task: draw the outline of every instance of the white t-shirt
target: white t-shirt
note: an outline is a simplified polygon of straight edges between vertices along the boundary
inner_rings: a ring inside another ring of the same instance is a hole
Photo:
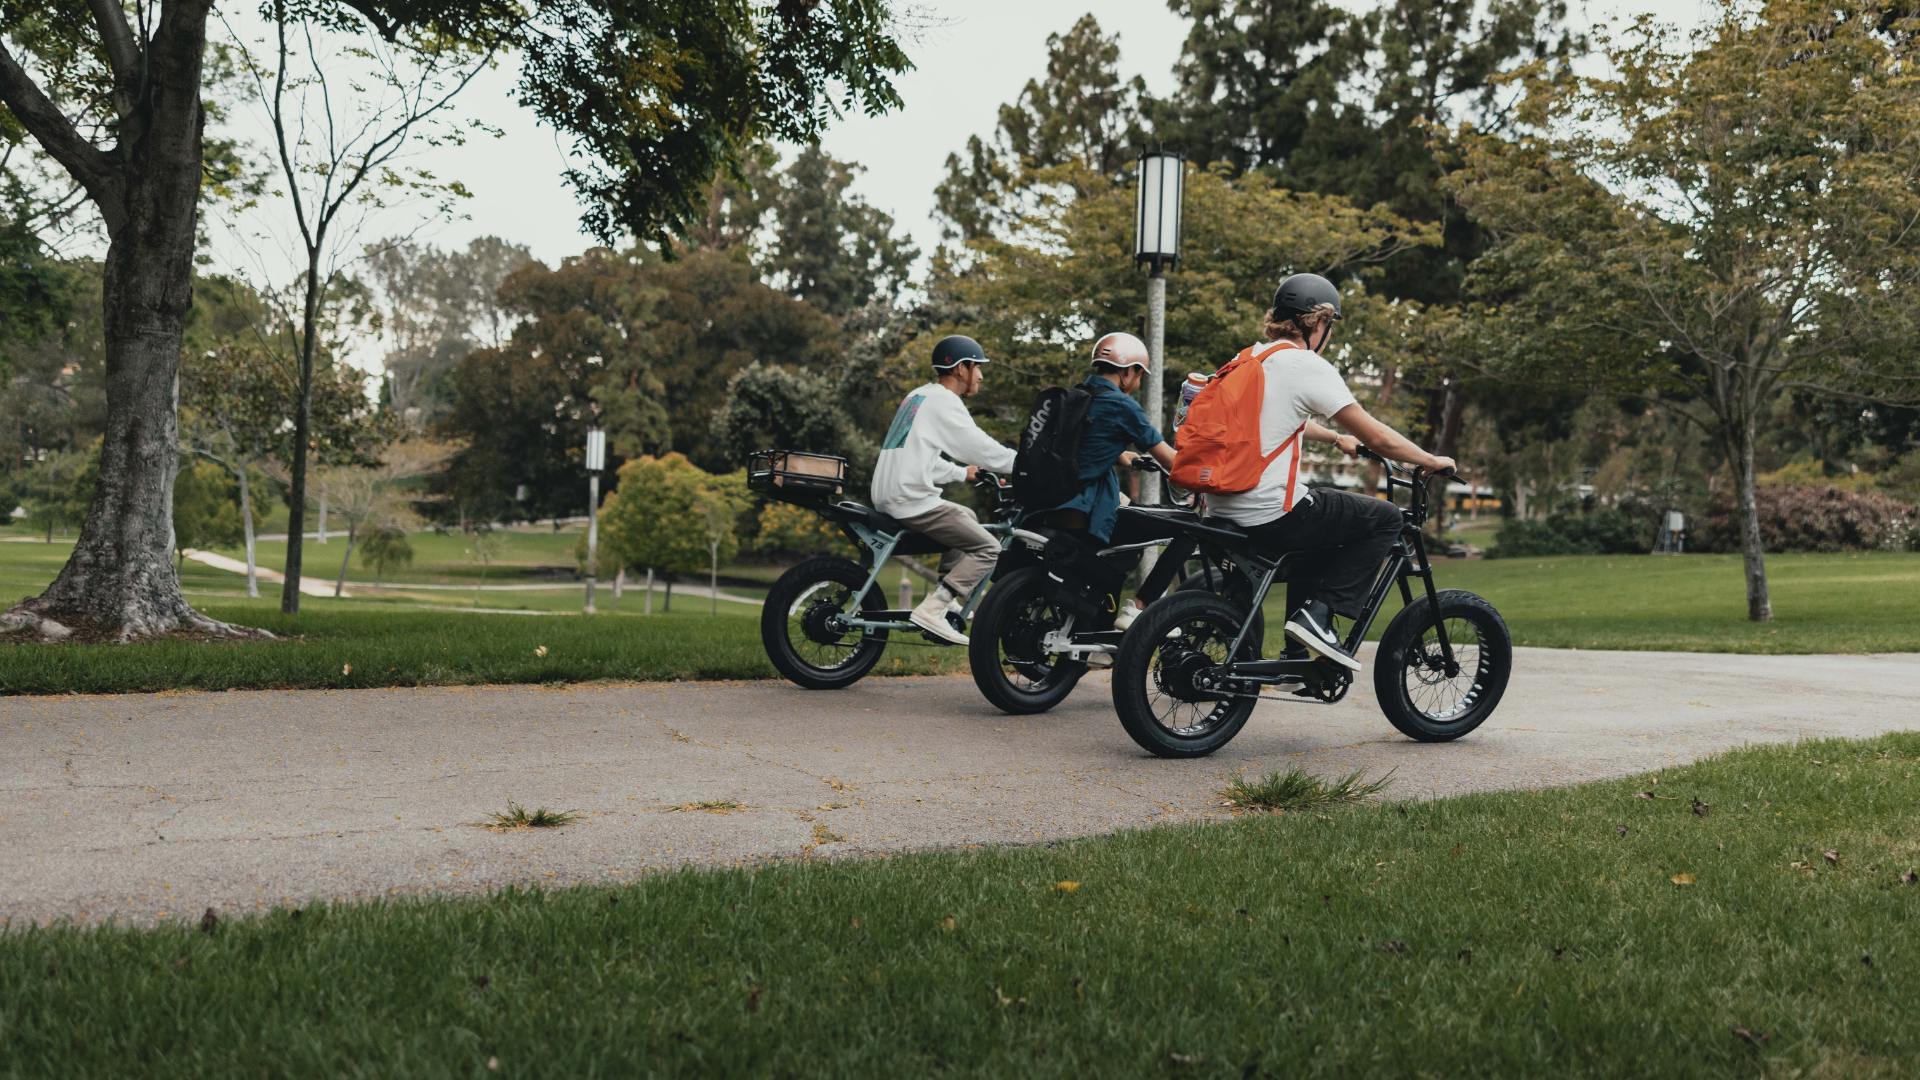
[[[1206,495],[1208,511],[1242,526],[1262,525],[1278,519],[1297,503],[1304,491],[1307,478],[1299,473],[1300,455],[1306,421],[1314,418],[1327,419],[1356,400],[1335,368],[1317,353],[1303,347],[1281,346],[1262,361],[1265,380],[1260,426],[1262,457],[1273,453],[1291,438],[1291,443],[1268,464],[1255,487],[1245,493]],[[1275,342],[1255,344],[1255,356],[1275,347]]]
[[[960,396],[934,381],[910,391],[898,408],[883,441],[870,488],[875,509],[894,517],[912,517],[933,510],[944,499],[940,486],[965,480],[966,468],[945,459],[942,455],[996,472],[1011,472],[1017,452],[993,439],[977,427]]]

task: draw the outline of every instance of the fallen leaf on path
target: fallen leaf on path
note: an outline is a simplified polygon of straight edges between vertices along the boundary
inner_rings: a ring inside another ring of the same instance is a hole
[[[1837,866],[1840,858],[1839,853],[1835,850],[1830,849],[1823,851],[1823,858],[1831,865]]]
[[[1398,955],[1408,953],[1408,947],[1403,941],[1395,940],[1388,940],[1382,944],[1381,948],[1385,952]]]
[[[1770,1039],[1770,1033],[1754,1031],[1745,1027],[1736,1026],[1732,1029],[1732,1034],[1754,1046],[1759,1047]]]
[[[1920,871],[1911,869],[1899,877],[1900,883],[1904,885],[1914,885],[1920,882]]]
[[[345,676],[350,675],[352,671],[352,667],[350,663],[345,663],[342,668],[342,675]]]
[[[1080,888],[1080,882],[1071,880],[1062,880],[1055,883],[1050,887],[1051,891],[1070,894],[1076,891]]]
[[[1696,883],[1695,875],[1688,873],[1677,873],[1670,877],[1671,883],[1678,886],[1690,886]]]
[[[1626,825],[1617,825],[1615,830],[1617,835],[1622,836],[1627,836],[1630,830]]]
[[[942,918],[941,925],[943,930],[952,931],[957,928],[957,920],[953,915],[948,915]]]
[[[1691,811],[1694,815],[1703,817],[1708,815],[1711,809],[1710,805],[1701,801],[1697,797],[1692,800]]]
[[[537,645],[534,649],[534,654],[536,657],[543,658],[547,656],[549,652],[548,646],[543,645]]]
[[[202,933],[211,934],[217,927],[220,921],[213,907],[207,907],[199,923],[199,928]]]

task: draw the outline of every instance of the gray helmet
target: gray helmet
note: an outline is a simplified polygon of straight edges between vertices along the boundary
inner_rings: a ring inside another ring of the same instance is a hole
[[[1280,321],[1291,320],[1325,306],[1331,306],[1335,321],[1341,319],[1340,296],[1336,287],[1324,277],[1308,273],[1290,275],[1279,283],[1272,303],[1273,317]]]

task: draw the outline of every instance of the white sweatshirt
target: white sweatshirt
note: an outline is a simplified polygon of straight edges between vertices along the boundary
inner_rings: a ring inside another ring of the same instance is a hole
[[[910,391],[899,406],[886,434],[873,475],[871,494],[875,508],[892,517],[910,517],[929,512],[944,499],[940,486],[966,479],[966,468],[942,458],[942,453],[958,461],[1001,473],[1012,471],[1017,451],[999,443],[978,428],[960,396],[934,381]]]

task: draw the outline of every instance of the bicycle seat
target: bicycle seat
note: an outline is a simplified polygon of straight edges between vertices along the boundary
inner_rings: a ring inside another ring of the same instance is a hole
[[[905,525],[872,507],[848,501],[831,504],[826,510],[828,515],[836,520],[859,523],[877,532],[898,533],[909,531]]]

